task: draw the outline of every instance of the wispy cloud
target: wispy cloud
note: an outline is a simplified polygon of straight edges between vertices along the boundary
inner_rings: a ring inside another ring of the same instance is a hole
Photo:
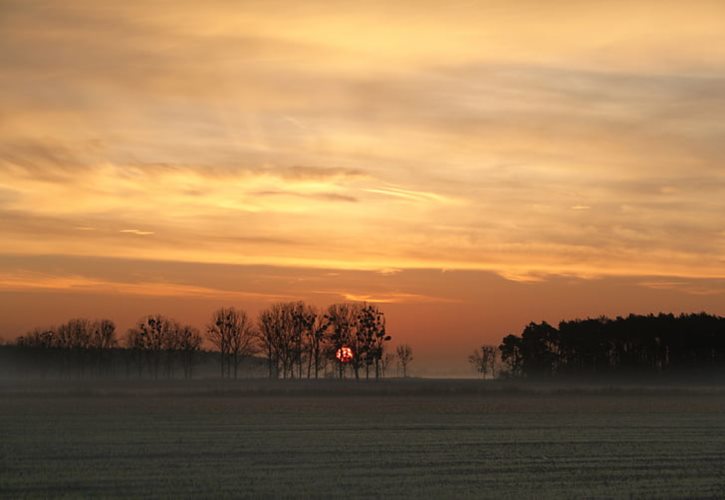
[[[690,295],[705,296],[715,296],[725,294],[725,281],[718,280],[714,281],[699,281],[671,280],[650,280],[639,282],[640,286],[656,290],[670,290],[682,292]]]
[[[152,231],[147,231],[136,229],[122,229],[118,232],[122,233],[131,234],[141,236],[145,236],[152,235],[155,233]]]
[[[356,302],[385,303],[389,303],[393,304],[400,303],[448,303],[457,302],[460,300],[450,298],[440,297],[411,293],[398,292],[378,293],[371,294],[361,293],[337,292],[344,300]]]
[[[725,191],[722,139],[725,94],[723,5],[698,1],[683,10],[679,2],[665,0],[654,13],[646,3],[552,2],[544,9],[534,2],[510,3],[453,1],[436,7],[397,2],[350,5],[312,1],[302,10],[285,1],[272,11],[261,3],[186,3],[171,11],[157,4],[117,3],[109,7],[82,0],[71,7],[60,3],[7,1],[2,8],[3,91],[0,97],[0,225],[3,253],[57,253],[190,261],[370,269],[446,268],[490,270],[519,281],[554,275],[644,275],[716,278],[723,275]]]
[[[453,203],[453,198],[435,193],[431,192],[419,191],[390,186],[384,186],[386,187],[369,188],[365,189],[366,192],[385,195],[388,196],[416,202],[428,202]]]
[[[258,301],[273,302],[277,301],[292,300],[292,296],[284,294],[251,292],[207,287],[189,284],[162,282],[133,282],[111,281],[79,275],[59,275],[43,274],[32,272],[0,273],[0,291],[22,292],[27,291],[50,291],[72,293],[82,293],[98,295],[122,295],[160,297],[192,297],[217,300]]]

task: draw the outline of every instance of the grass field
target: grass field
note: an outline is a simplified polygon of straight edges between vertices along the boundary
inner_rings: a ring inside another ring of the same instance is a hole
[[[377,384],[229,382],[195,382],[1,383],[0,388],[0,494],[6,498],[59,496],[228,497],[515,497],[725,497],[725,392],[716,388],[696,388],[516,387],[467,381],[391,381]]]

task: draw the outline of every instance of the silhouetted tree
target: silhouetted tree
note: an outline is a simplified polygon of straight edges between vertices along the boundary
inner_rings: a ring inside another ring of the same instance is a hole
[[[268,358],[269,378],[277,378],[281,374],[283,378],[294,377],[294,365],[301,359],[301,342],[304,334],[301,315],[297,309],[298,303],[275,303],[265,310],[261,311],[258,320],[258,337],[261,348]]]
[[[411,346],[407,344],[403,344],[396,347],[396,354],[401,367],[403,373],[403,377],[407,377],[407,370],[408,366],[413,360],[413,352]]]
[[[172,350],[170,343],[174,341],[174,336],[172,331],[177,328],[177,324],[165,317],[157,314],[148,316],[138,321],[135,327],[131,328],[127,334],[126,345],[137,354],[137,361],[139,364],[139,374],[142,374],[144,364],[154,378],[158,378],[163,356],[165,350]]]
[[[306,344],[314,340],[315,336],[315,328],[317,321],[317,315],[315,309],[301,301],[282,304],[281,306],[285,312],[286,322],[286,328],[289,329],[289,334],[284,336],[290,340],[290,345],[284,347],[290,351],[290,359],[297,367],[297,377],[301,379],[303,376],[303,368],[304,356],[309,354],[309,349]],[[290,376],[292,376],[292,371],[290,368]]]
[[[380,362],[381,375],[384,379],[390,367],[394,362],[396,358],[396,355],[391,353],[385,353],[383,357]]]
[[[188,379],[192,378],[194,368],[197,362],[197,356],[201,349],[203,341],[202,337],[198,330],[190,326],[184,326],[179,329],[178,334],[179,341],[178,343],[181,356],[181,360],[185,378]]]
[[[268,375],[270,379],[279,377],[280,356],[278,347],[284,334],[284,318],[281,309],[278,304],[275,304],[260,312],[258,319],[258,340],[261,347],[266,356],[268,365]]]
[[[391,336],[386,335],[386,323],[384,315],[377,306],[368,304],[363,304],[358,313],[357,327],[358,348],[365,367],[366,380],[369,378],[369,369],[373,364],[375,367],[375,377],[380,378],[380,362],[384,354],[384,348],[385,342],[391,341]]]
[[[112,359],[111,354],[113,349],[117,347],[116,329],[114,322],[106,319],[93,322],[90,344],[91,348],[95,351],[96,362],[96,367],[98,374],[109,373],[112,371]]]
[[[356,377],[359,378],[359,369],[361,365],[360,348],[357,332],[359,316],[360,305],[355,303],[342,303],[340,304],[334,304],[329,306],[325,315],[325,320],[329,327],[328,343],[329,341],[328,354],[331,359],[335,359],[336,352],[344,346],[351,347],[353,355],[351,364]],[[338,375],[340,379],[344,378],[345,363],[338,363]]]
[[[496,354],[497,350],[496,347],[488,345],[483,345],[474,351],[467,359],[477,373],[481,374],[481,375],[484,380],[489,373],[495,376]]]
[[[499,347],[501,354],[501,358],[503,362],[507,367],[507,373],[515,376],[521,374],[523,354],[521,345],[522,343],[521,338],[511,334],[509,334],[503,338],[502,343]]]
[[[314,367],[314,378],[317,379],[324,360],[324,350],[325,335],[328,328],[328,325],[324,315],[317,313],[314,308],[310,307],[309,310],[310,318],[312,321],[310,326],[307,330],[307,337],[306,341],[308,369],[307,370],[307,379],[311,378],[312,371]]]
[[[52,369],[57,369],[60,376],[74,376],[81,377],[91,373],[100,374],[107,370],[111,363],[110,350],[116,346],[115,329],[113,322],[106,320],[71,319],[57,327],[33,330],[17,339],[16,344],[25,354],[26,359],[33,359],[32,363],[42,366],[41,372],[45,374]]]
[[[253,354],[256,350],[254,345],[255,333],[252,322],[244,311],[233,308],[222,308],[214,312],[212,319],[207,329],[207,339],[220,351],[220,364],[222,377],[232,377],[237,378],[239,364],[242,359]]]
[[[545,323],[527,325],[521,336],[508,335],[503,340],[499,349],[510,374],[531,377],[562,375],[577,375],[595,376],[618,373],[634,374],[639,373],[655,374],[680,371],[705,372],[725,368],[725,318],[700,313],[676,316],[672,314],[646,315],[632,315],[612,319],[604,317],[562,321],[557,329]]]

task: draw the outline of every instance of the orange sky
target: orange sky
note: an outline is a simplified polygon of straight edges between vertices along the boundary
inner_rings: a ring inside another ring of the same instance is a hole
[[[465,370],[465,356],[479,341],[493,342],[531,320],[665,310],[725,312],[725,8],[721,2],[638,1],[256,2],[36,2],[0,0],[0,295],[0,335],[10,339],[27,328],[78,316],[109,316],[125,329],[139,315],[160,311],[201,326],[216,306],[233,304],[255,311],[275,300],[304,299],[320,305],[358,299],[381,301],[395,337],[418,348],[420,373],[455,374]]]

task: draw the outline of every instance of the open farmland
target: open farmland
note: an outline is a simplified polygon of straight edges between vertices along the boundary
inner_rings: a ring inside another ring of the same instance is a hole
[[[406,497],[725,497],[725,392],[717,388],[628,388],[483,385],[475,381],[387,381],[383,383],[270,383],[259,381],[222,382],[195,381],[191,382],[4,383],[0,389],[0,492],[6,498],[59,496],[138,497],[242,496],[257,497],[301,496]]]

